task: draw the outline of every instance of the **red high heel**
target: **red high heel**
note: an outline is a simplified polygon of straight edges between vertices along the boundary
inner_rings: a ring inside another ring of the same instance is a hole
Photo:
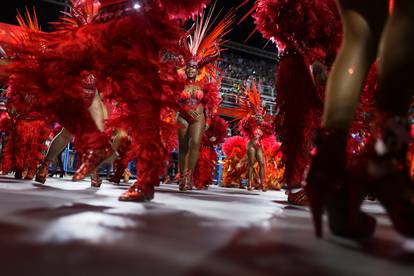
[[[345,169],[347,133],[345,130],[334,130],[322,129],[319,133],[317,139],[317,153],[313,159],[307,179],[307,184],[304,188],[309,199],[316,236],[320,238],[323,234],[322,223],[322,215],[326,209],[329,220],[330,229],[333,234],[347,238],[357,240],[369,238],[373,235],[375,228],[376,220],[360,211],[360,205],[364,196],[361,190],[353,189],[347,180],[347,175]]]
[[[190,173],[188,170],[183,173],[185,174],[180,174],[179,183],[179,191],[187,191],[189,186],[190,177]]]
[[[102,183],[102,179],[100,177],[97,169],[95,169],[91,174],[91,186],[94,187],[98,188],[100,187]]]
[[[150,201],[154,198],[154,194],[155,190],[153,185],[142,185],[140,184],[136,181],[130,188],[119,197],[119,201],[126,201],[143,202]]]
[[[44,159],[39,166],[36,173],[35,177],[35,181],[40,183],[43,184],[45,183],[48,173],[50,164],[51,162],[50,160]]]
[[[83,179],[88,175],[95,169],[104,161],[111,156],[114,152],[112,148],[108,146],[102,149],[89,150],[87,154],[84,155],[82,159],[83,161],[81,165],[75,173],[73,177],[72,178],[73,181],[79,181]]]
[[[253,191],[254,187],[254,179],[253,174],[252,176],[248,178],[247,189],[249,191]]]
[[[192,190],[194,185],[194,175],[193,171],[189,170],[188,173],[187,189],[188,190]]]

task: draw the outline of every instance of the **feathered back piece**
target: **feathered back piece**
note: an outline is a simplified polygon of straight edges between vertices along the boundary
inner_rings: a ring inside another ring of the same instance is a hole
[[[251,83],[251,88],[247,83],[238,97],[238,107],[232,110],[229,115],[235,118],[234,120],[241,120],[249,116],[261,115],[264,116],[267,111],[262,107],[261,100],[261,95],[260,93],[261,89],[260,82],[257,86],[253,80]]]
[[[215,2],[207,14],[205,10],[197,17],[194,25],[180,41],[180,45],[184,50],[185,62],[195,61],[200,69],[214,62],[219,56],[222,50],[221,46],[226,41],[222,38],[230,32],[230,27],[235,19],[234,9],[226,14],[222,20],[211,30],[212,26],[211,25],[218,20],[219,15],[213,18],[213,14],[216,4]]]
[[[10,34],[16,42],[21,43],[25,42],[26,41],[31,41],[33,38],[32,34],[34,33],[38,33],[41,31],[40,26],[39,27],[36,11],[33,7],[33,14],[32,16],[28,8],[26,6],[26,12],[25,10],[24,16],[18,11],[16,18],[18,22],[20,29],[18,32],[13,32]]]
[[[91,22],[98,13],[100,6],[99,2],[96,0],[70,0],[70,8],[69,12],[62,12],[63,16],[61,17],[59,22],[52,23],[55,27],[57,32],[64,33],[72,31]]]
[[[334,0],[257,0],[256,5],[256,10],[253,16],[257,29],[265,38],[273,40],[282,48],[289,46],[293,47],[302,54],[306,54],[310,50],[314,51],[319,48],[329,55],[335,54],[341,42],[342,26],[338,9]],[[317,56],[321,53],[313,53]]]

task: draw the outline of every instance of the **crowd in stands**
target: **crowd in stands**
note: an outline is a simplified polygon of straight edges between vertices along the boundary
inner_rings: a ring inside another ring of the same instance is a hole
[[[236,52],[232,51],[227,51],[222,53],[222,60],[220,60],[218,66],[223,72],[224,76],[235,79],[242,80],[254,79],[255,81],[259,81],[263,85],[268,85],[274,87],[275,82],[276,68],[276,63],[269,60],[263,59],[256,57],[250,57],[246,55],[241,55]]]

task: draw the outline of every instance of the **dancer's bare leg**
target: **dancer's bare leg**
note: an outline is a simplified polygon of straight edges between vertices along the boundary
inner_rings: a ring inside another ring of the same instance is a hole
[[[261,188],[263,191],[267,191],[267,189],[265,181],[265,169],[264,156],[263,151],[261,147],[258,147],[256,153],[256,160],[258,161],[259,165],[259,175],[261,184]]]
[[[393,14],[388,21],[384,31],[383,38],[381,42],[380,53],[379,73],[380,79],[380,89],[377,96],[377,102],[381,110],[388,112],[394,115],[406,117],[408,112],[412,97],[414,93],[414,84],[413,80],[414,72],[414,55],[413,51],[414,47],[414,1],[408,0],[395,0],[395,5]]]
[[[256,149],[253,141],[250,141],[248,144],[247,148],[248,168],[247,174],[248,178],[248,189],[249,191],[253,189],[254,175],[253,176],[254,170],[254,166],[256,159]]]
[[[105,119],[107,119],[107,112],[106,108],[101,99],[98,93],[96,93],[91,105],[89,106],[88,110],[90,113],[99,131],[103,132],[105,127]]]
[[[181,176],[182,178],[186,171],[187,165],[187,156],[189,148],[189,140],[188,129],[189,125],[186,120],[180,117],[178,117],[177,122],[180,127],[178,131],[179,147],[179,162],[180,178]]]
[[[59,155],[71,141],[73,137],[73,134],[68,131],[64,128],[54,137],[54,138],[50,145],[47,153],[45,158],[42,162],[37,171],[35,179],[36,182],[43,183],[47,180],[46,179],[48,172],[49,164],[59,156]]]
[[[62,130],[55,136],[50,145],[47,153],[45,159],[51,161],[56,159],[59,155],[71,141],[73,137],[73,134],[68,131],[64,128],[62,128]]]
[[[203,118],[201,118],[197,121],[191,124],[188,129],[188,132],[190,136],[189,147],[188,159],[188,163],[187,167],[189,171],[193,172],[196,166],[199,157],[200,151],[200,147],[202,136],[204,132],[205,128],[205,121],[204,116],[200,116]]]
[[[347,129],[352,121],[356,107],[359,101],[359,94],[362,89],[369,69],[374,60],[376,59],[378,46],[383,28],[387,19],[388,7],[388,1],[380,0],[382,1],[338,0],[344,27],[344,38],[342,46],[333,66],[327,85],[325,104],[322,125],[328,128],[340,128]]]

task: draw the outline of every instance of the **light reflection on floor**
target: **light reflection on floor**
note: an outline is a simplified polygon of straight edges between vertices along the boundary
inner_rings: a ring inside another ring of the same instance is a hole
[[[97,244],[108,243],[114,243],[122,239],[123,235],[121,231],[136,227],[139,222],[135,222],[130,219],[111,215],[103,213],[89,212],[85,212],[77,214],[70,215],[59,218],[51,222],[35,239],[45,243],[54,242],[60,243],[73,241],[75,240],[84,241]]]

